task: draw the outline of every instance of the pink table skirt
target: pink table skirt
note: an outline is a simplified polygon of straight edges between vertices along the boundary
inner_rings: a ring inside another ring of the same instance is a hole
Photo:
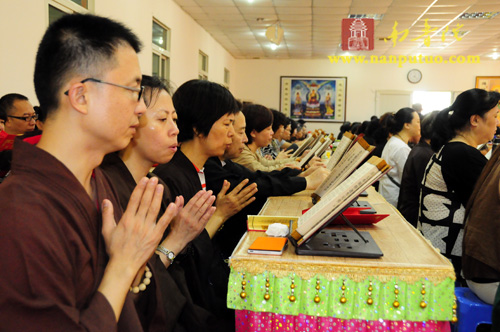
[[[423,322],[401,321],[390,321],[386,320],[370,321],[352,319],[348,320],[329,317],[318,317],[301,314],[297,316],[280,314],[265,312],[256,312],[244,310],[236,310],[236,331],[240,332],[253,331],[258,331],[262,332],[275,331],[281,332],[300,331],[322,331],[375,332],[434,332],[439,331],[446,332],[450,332],[450,323],[445,321],[431,321]]]

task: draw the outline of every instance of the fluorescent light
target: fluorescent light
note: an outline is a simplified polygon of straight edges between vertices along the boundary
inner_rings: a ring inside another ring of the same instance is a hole
[[[271,43],[269,47],[274,51],[274,49],[275,51],[278,47],[279,46],[273,43]]]

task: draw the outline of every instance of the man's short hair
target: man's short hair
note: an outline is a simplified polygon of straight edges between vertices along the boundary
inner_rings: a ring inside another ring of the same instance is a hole
[[[7,121],[7,116],[12,114],[12,111],[13,105],[16,100],[21,100],[26,101],[29,99],[25,96],[17,93],[9,93],[11,94],[7,94],[0,98],[0,119]]]
[[[239,110],[237,103],[231,92],[221,85],[216,83],[205,80],[191,80],[181,85],[172,96],[173,103],[178,116],[177,125],[179,129],[178,142],[185,142],[193,139],[196,133],[207,137],[214,123],[226,114],[236,114]]]
[[[114,56],[117,47],[128,44],[138,53],[142,46],[136,35],[122,24],[106,18],[85,14],[72,14],[64,16],[49,26],[39,46],[36,59],[34,78],[35,91],[41,107],[48,116],[58,108],[59,98],[62,94],[63,85],[75,75],[79,75],[98,78],[104,69],[113,64]]]

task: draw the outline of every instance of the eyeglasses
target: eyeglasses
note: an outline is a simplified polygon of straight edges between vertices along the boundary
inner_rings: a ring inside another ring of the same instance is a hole
[[[87,78],[79,82],[81,83],[90,82],[88,81],[104,84],[106,84],[122,88],[130,91],[137,92],[138,92],[138,97],[137,101],[139,101],[140,100],[144,90],[144,86],[140,86],[140,88],[135,88],[122,85],[103,81],[98,79],[92,78]],[[69,91],[70,90],[68,90],[63,93],[68,96]]]
[[[33,118],[35,121],[38,120],[38,115],[36,114],[29,116],[15,116],[7,115],[7,117],[13,118],[21,120],[24,120],[26,122],[30,122]]]

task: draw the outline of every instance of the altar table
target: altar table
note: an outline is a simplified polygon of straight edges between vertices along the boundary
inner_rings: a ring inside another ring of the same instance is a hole
[[[264,232],[246,232],[230,258],[231,275],[229,280],[227,301],[228,307],[236,310],[236,331],[423,331],[450,331],[450,322],[456,318],[454,290],[455,275],[452,264],[443,256],[387,202],[371,187],[368,197],[362,197],[358,200],[368,201],[378,213],[391,215],[375,225],[359,225],[358,230],[369,232],[384,254],[382,258],[372,259],[296,255],[291,242],[282,256],[248,254],[247,249],[257,236],[265,236]],[[301,216],[302,210],[313,206],[309,193],[285,197],[271,197],[261,211],[261,215],[288,216]],[[347,226],[333,226],[338,229],[347,229]]]

